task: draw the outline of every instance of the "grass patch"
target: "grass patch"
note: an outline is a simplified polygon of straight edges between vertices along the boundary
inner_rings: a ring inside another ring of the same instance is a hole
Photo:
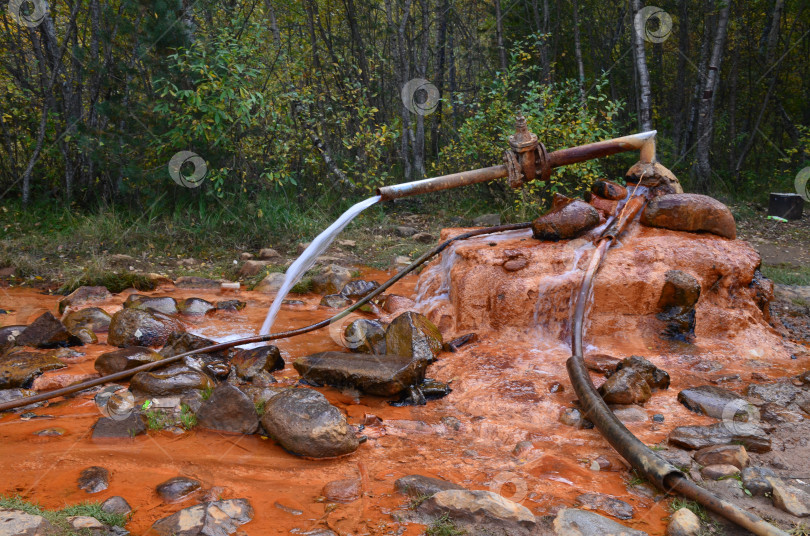
[[[291,288],[290,293],[297,294],[305,294],[312,291],[313,285],[313,278],[309,276],[305,276]]]
[[[266,406],[267,400],[260,400],[256,402],[255,401],[254,406],[257,414],[260,418],[264,415]]]
[[[675,497],[670,503],[670,509],[674,512],[683,508],[685,508],[691,511],[704,523],[709,521],[708,513],[706,511],[699,503],[679,497]]]
[[[92,517],[106,525],[123,527],[127,521],[127,516],[120,514],[105,513],[101,508],[101,504],[94,502],[85,502],[67,506],[60,510],[46,510],[36,503],[19,496],[12,496],[0,495],[0,508],[20,510],[30,515],[38,515],[43,517],[56,527],[55,536],[84,536],[92,533],[86,529],[80,530],[74,529],[66,519],[75,516],[83,516]]]
[[[207,387],[201,391],[201,395],[203,400],[206,401],[212,396],[214,388],[212,387]]]
[[[162,430],[174,424],[174,419],[169,415],[159,410],[153,410],[151,409],[144,412],[147,419],[147,427],[151,430]]]
[[[412,510],[416,510],[423,502],[431,497],[431,495],[425,494],[420,495],[411,497],[408,504],[408,508]]]
[[[446,514],[435,520],[426,530],[424,534],[426,536],[462,536],[468,534],[465,530],[457,528],[451,519]]]
[[[197,417],[191,409],[187,404],[181,404],[181,411],[179,417],[180,423],[186,430],[190,430],[196,426],[198,422]]]
[[[68,294],[82,286],[103,286],[113,293],[117,293],[130,288],[134,288],[141,291],[150,291],[156,288],[156,283],[143,274],[128,272],[117,273],[115,272],[90,270],[79,276],[70,278],[56,291],[61,294]]]
[[[810,285],[810,267],[802,267],[798,268],[793,266],[785,265],[763,265],[761,268],[762,273],[768,278],[780,284],[806,286]]]
[[[793,536],[810,536],[810,526],[802,522],[798,524],[788,531],[789,534]]]

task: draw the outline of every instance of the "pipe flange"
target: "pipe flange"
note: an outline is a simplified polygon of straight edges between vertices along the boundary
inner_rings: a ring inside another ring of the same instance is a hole
[[[522,187],[524,181],[524,177],[518,160],[514,152],[510,150],[504,152],[503,158],[508,174],[507,178],[511,187],[516,189]]]
[[[542,142],[538,142],[536,145],[536,166],[539,172],[539,179],[547,183],[551,176],[552,169],[546,148]]]

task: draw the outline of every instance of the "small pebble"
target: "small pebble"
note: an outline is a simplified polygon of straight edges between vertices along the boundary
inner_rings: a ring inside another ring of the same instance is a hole
[[[655,414],[653,417],[653,421],[659,423],[664,422],[665,419],[663,414]]]

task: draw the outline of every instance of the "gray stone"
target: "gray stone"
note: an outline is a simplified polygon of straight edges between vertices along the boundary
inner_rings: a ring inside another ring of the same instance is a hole
[[[675,428],[669,435],[669,443],[680,447],[694,450],[716,445],[735,443],[739,443],[745,446],[748,451],[761,453],[771,451],[771,440],[767,433],[758,427],[747,423],[729,422],[724,422],[705,426],[684,426]]]
[[[298,455],[315,458],[336,457],[354,452],[358,448],[359,443],[353,428],[349,426],[343,414],[335,407],[331,405],[321,393],[310,389],[288,389],[267,401],[261,423],[266,432],[277,441],[287,450]]]
[[[556,536],[648,536],[646,532],[631,529],[598,514],[584,510],[569,508],[559,511],[554,522],[554,528]]]
[[[338,309],[347,307],[352,304],[352,301],[345,297],[339,294],[327,294],[320,300],[320,305],[334,309]]]
[[[120,496],[113,496],[102,502],[101,507],[102,511],[112,514],[127,515],[132,511],[132,508],[124,498]]]
[[[95,466],[83,469],[78,480],[78,487],[88,493],[97,493],[106,489],[109,484],[109,471],[103,467]]]
[[[58,306],[59,314],[63,313],[69,307],[76,307],[84,304],[105,301],[113,297],[106,287],[100,286],[91,287],[89,286],[81,286],[73,292],[59,301]]]
[[[806,517],[810,516],[810,494],[799,488],[791,485],[778,478],[772,477],[766,477],[772,487],[772,497],[774,506],[792,515],[799,517]]]
[[[684,450],[672,447],[668,447],[664,449],[656,452],[657,455],[676,467],[687,472],[690,468],[692,464],[692,458],[688,452]]]
[[[436,493],[421,503],[418,508],[420,513],[432,519],[447,515],[458,526],[474,533],[486,533],[497,535],[521,536],[530,534],[536,526],[536,519],[529,509],[490,491],[478,490],[445,490]]]
[[[252,289],[257,292],[272,294],[277,293],[282,286],[285,280],[285,273],[273,272],[268,274]]]
[[[375,281],[355,280],[347,283],[340,291],[340,295],[352,300],[358,300],[367,296],[381,286]]]
[[[694,453],[695,461],[704,466],[713,465],[732,465],[739,469],[745,468],[749,463],[750,459],[744,446],[740,445],[718,445],[703,448]]]
[[[610,408],[619,420],[623,423],[627,423],[648,422],[649,417],[646,411],[639,407],[634,405],[612,405]]]
[[[302,378],[310,382],[338,387],[351,387],[367,394],[382,396],[394,396],[423,381],[428,361],[400,355],[379,355],[333,352],[322,352],[297,359],[293,365]]]
[[[666,536],[699,536],[701,529],[701,525],[700,520],[697,515],[687,508],[679,508],[671,517],[667,529]]]
[[[699,387],[689,388],[681,391],[678,395],[678,400],[689,409],[695,412],[719,419],[726,418],[736,420],[747,419],[745,408],[750,404],[739,395],[731,391],[712,385],[704,385]]]
[[[151,348],[139,346],[133,346],[109,352],[103,353],[96,360],[94,364],[95,369],[102,375],[108,375],[127,370],[162,359],[162,356]]]
[[[432,362],[443,347],[443,341],[441,333],[435,325],[423,315],[409,311],[398,316],[386,327],[386,349],[388,353]]]
[[[394,230],[396,235],[400,237],[411,237],[417,233],[417,229],[407,226],[397,226]]]
[[[773,488],[767,477],[776,477],[776,474],[771,470],[767,468],[750,466],[745,468],[741,472],[741,476],[744,487],[754,496],[763,496],[771,493]]]
[[[201,488],[201,482],[191,478],[179,476],[170,479],[160,484],[156,487],[156,491],[163,501],[171,503],[182,500]]]
[[[0,535],[5,536],[52,536],[55,532],[55,528],[43,516],[28,514],[21,510],[9,509],[0,509]]]
[[[231,359],[231,364],[236,367],[236,373],[242,378],[249,380],[258,374],[263,371],[271,372],[283,369],[285,367],[285,363],[278,348],[272,345],[268,345],[250,349],[240,349],[236,351]]]
[[[137,396],[163,396],[182,395],[192,390],[206,390],[214,387],[214,381],[206,374],[196,370],[185,368],[177,368],[158,373],[148,372],[140,372],[134,375],[130,382],[130,390]]]
[[[130,294],[127,298],[123,305],[124,308],[129,308],[154,312],[158,312],[167,315],[171,315],[179,313],[176,300],[171,297],[158,297],[146,296],[135,294]]]
[[[581,506],[589,510],[594,510],[624,520],[633,519],[634,511],[631,505],[623,501],[609,495],[591,492],[579,495],[576,499],[577,506]]]
[[[461,490],[466,488],[454,483],[436,478],[419,475],[407,475],[396,480],[394,484],[395,490],[401,494],[410,496],[416,498],[422,498],[429,497],[441,491],[452,490]]]
[[[259,422],[253,401],[245,394],[237,388],[224,382],[215,388],[208,400],[203,402],[197,414],[198,423],[199,427],[225,432],[243,434],[252,434],[257,431]]]
[[[200,298],[193,297],[187,298],[181,301],[177,305],[178,309],[182,314],[192,316],[202,316],[215,309],[215,305],[208,301]]]
[[[134,412],[122,419],[105,417],[100,418],[93,427],[92,439],[116,439],[131,438],[146,432],[146,425],[141,414]]]
[[[701,469],[701,475],[708,480],[718,480],[738,475],[740,473],[740,469],[734,465],[726,464],[715,464],[713,465],[707,465]]]
[[[801,388],[795,386],[791,383],[786,381],[781,381],[765,384],[750,384],[744,393],[755,403],[771,403],[779,406],[786,407],[795,401],[798,395],[803,392]]]
[[[151,526],[151,531],[158,536],[224,536],[235,533],[239,526],[249,522],[253,518],[254,512],[247,499],[234,499],[230,500],[207,502],[189,507],[157,521]]]
[[[351,270],[338,265],[333,264],[326,267],[324,271],[312,278],[313,291],[319,294],[338,294],[341,289],[352,279]]]

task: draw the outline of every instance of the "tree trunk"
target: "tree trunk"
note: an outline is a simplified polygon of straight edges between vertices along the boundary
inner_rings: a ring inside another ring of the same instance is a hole
[[[633,41],[636,73],[638,78],[639,92],[639,104],[638,108],[639,116],[639,125],[642,131],[647,131],[652,130],[652,102],[649,72],[647,66],[644,39],[645,25],[647,21],[641,20],[640,14],[641,6],[640,0],[632,0],[633,16]]]
[[[586,102],[585,95],[585,77],[584,66],[582,58],[582,54],[580,36],[578,5],[578,0],[572,0],[573,10],[574,34],[575,55],[578,71],[578,85],[580,94],[581,104],[584,108]]]
[[[719,75],[727,31],[730,8],[730,0],[720,9],[718,22],[713,44],[711,57],[700,101],[697,134],[696,160],[694,170],[697,181],[698,191],[708,192],[712,186],[711,173],[710,150],[711,146],[714,122],[714,97],[719,85]]]
[[[440,98],[433,123],[431,138],[433,146],[433,154],[438,156],[440,149],[440,135],[443,116],[444,90],[445,66],[448,16],[450,9],[449,0],[442,0],[440,9],[437,14],[438,22],[437,45],[437,69],[436,86],[438,90]]]
[[[501,71],[504,72],[507,70],[507,62],[503,36],[502,16],[501,9],[501,0],[494,0],[496,20],[496,31],[497,45],[499,57]]]

